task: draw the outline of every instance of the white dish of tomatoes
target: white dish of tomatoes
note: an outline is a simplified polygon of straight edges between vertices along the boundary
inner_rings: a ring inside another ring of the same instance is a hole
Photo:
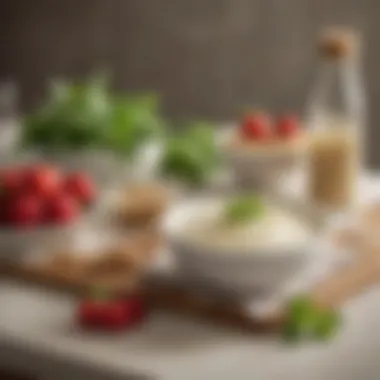
[[[63,173],[59,168],[41,164],[34,164],[30,165],[20,165],[3,168],[0,173],[0,257],[11,259],[19,258],[25,254],[57,247],[68,247],[75,239],[75,235],[81,230],[77,228],[90,216],[89,212],[96,198],[96,188],[91,179],[85,173]]]
[[[296,168],[301,167],[306,149],[306,140],[305,135],[300,126],[300,123],[296,117],[291,115],[275,118],[271,118],[266,114],[261,112],[257,112],[246,115],[237,127],[230,128],[224,135],[220,145],[226,161],[234,175],[236,181],[245,187],[256,190],[266,190],[277,186],[278,180],[287,176],[290,172]]]

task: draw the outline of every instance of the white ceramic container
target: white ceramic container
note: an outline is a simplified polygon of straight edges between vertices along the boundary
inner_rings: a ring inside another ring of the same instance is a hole
[[[161,227],[170,249],[174,254],[180,272],[185,276],[189,276],[195,281],[204,281],[243,297],[249,297],[258,292],[263,293],[271,293],[277,291],[294,276],[308,265],[313,258],[311,249],[316,240],[316,228],[310,224],[311,235],[308,240],[291,246],[248,250],[244,248],[234,249],[222,249],[213,247],[213,243],[203,244],[184,237],[183,232],[191,218],[198,213],[207,212],[208,202],[213,202],[215,198],[204,196],[180,201],[173,205],[163,217]]]

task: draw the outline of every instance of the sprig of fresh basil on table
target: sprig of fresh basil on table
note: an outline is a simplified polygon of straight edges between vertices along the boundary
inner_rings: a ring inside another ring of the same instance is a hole
[[[213,129],[210,125],[203,123],[195,123],[189,125],[182,131],[175,136],[168,139],[165,144],[163,152],[163,157],[161,165],[161,171],[167,177],[171,178],[193,185],[202,185],[210,179],[218,165],[218,156]]]
[[[287,307],[287,317],[282,331],[284,340],[288,342],[297,342],[303,340],[316,340],[325,341],[331,338],[335,335],[342,323],[341,317],[338,311],[334,310],[318,308],[308,296],[299,296],[289,300]]]
[[[47,102],[24,120],[23,137],[22,142],[24,146],[44,151],[54,150],[73,151],[92,149],[106,150],[125,155],[131,154],[143,143],[151,137],[156,136],[163,127],[163,121],[159,113],[157,99],[152,96],[135,96],[123,97],[113,95],[109,90],[107,80],[103,77],[95,77],[84,84],[76,84],[64,82],[56,84],[51,89]]]

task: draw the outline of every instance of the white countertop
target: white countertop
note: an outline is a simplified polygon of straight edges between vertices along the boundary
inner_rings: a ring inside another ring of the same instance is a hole
[[[267,337],[249,336],[178,317],[161,314],[153,314],[142,329],[115,336],[100,336],[76,331],[72,319],[74,300],[68,296],[19,283],[3,280],[0,284],[0,365],[16,365],[46,376],[60,374],[62,379],[84,378],[101,379],[120,377],[126,379],[134,379],[133,374],[147,375],[148,379],[183,380],[235,379],[244,380],[260,379],[267,380],[354,380],[358,379],[379,380],[380,362],[378,355],[380,348],[380,335],[377,330],[380,318],[380,288],[376,288],[350,303],[345,311],[345,326],[339,336],[330,344],[311,344],[300,347],[290,347]]]
[[[376,333],[380,315],[380,289],[366,294],[347,308],[345,329],[330,345],[318,344],[289,347],[269,338],[249,336],[162,314],[153,315],[142,330],[112,337],[89,335],[75,330],[72,320],[73,304],[69,297],[10,282],[2,282],[0,286],[0,344],[12,348],[21,364],[28,355],[34,366],[40,372],[54,365],[57,372],[72,366],[87,368],[105,376],[111,374],[127,376],[134,373],[150,375],[154,378],[179,380],[208,379],[216,378],[221,380],[235,378],[241,380],[261,379],[272,380],[320,380],[324,379],[345,380],[355,379],[377,380],[380,369],[378,354],[380,347],[380,334]],[[0,361],[4,351],[0,349]]]

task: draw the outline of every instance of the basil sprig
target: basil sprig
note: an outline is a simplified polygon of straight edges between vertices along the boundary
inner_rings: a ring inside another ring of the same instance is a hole
[[[259,219],[263,216],[265,212],[265,208],[263,200],[259,196],[251,195],[245,195],[232,199],[226,206],[224,212],[224,219],[226,223],[233,224],[242,224]]]
[[[308,296],[299,296],[289,300],[287,307],[287,318],[284,325],[282,333],[283,339],[288,342],[297,342],[303,340],[312,340],[327,341],[335,335],[342,323],[341,317],[338,311],[327,309],[322,309],[316,306]]]

